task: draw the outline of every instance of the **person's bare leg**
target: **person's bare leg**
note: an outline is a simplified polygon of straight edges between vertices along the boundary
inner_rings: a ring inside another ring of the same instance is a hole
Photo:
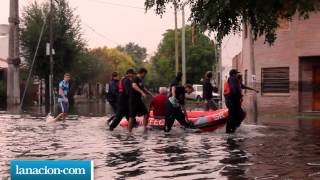
[[[63,113],[63,117],[62,120],[64,123],[67,116],[67,113]]]
[[[59,121],[61,117],[62,117],[64,113],[60,113],[54,120],[55,121]]]

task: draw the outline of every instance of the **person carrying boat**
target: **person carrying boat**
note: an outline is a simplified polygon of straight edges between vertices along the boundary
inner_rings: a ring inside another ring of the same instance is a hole
[[[154,97],[150,103],[149,112],[152,110],[153,111],[153,115],[155,119],[163,119],[165,117],[166,111],[166,103],[168,99],[167,92],[167,88],[163,87],[160,87],[159,90],[159,95]]]
[[[142,99],[147,97],[147,94],[152,96],[152,93],[144,87],[143,81],[148,71],[144,68],[140,68],[138,72],[137,76],[133,78],[132,85],[130,89],[129,108],[130,115],[128,128],[129,132],[131,132],[134,124],[135,121],[136,123],[136,116],[144,116],[143,125],[144,123],[144,129],[147,130],[148,120],[149,116],[149,112],[146,107]]]
[[[243,78],[241,74],[239,74],[238,73],[237,78],[240,84],[241,89],[246,90],[251,90],[257,92],[255,93],[259,93],[259,91],[250,87],[247,86],[243,84]]]
[[[213,100],[213,94],[214,88],[211,83],[211,80],[213,75],[211,71],[208,71],[205,75],[205,80],[204,78],[202,85],[203,83],[203,93],[202,98],[203,96],[203,102],[205,105],[205,110],[207,111],[212,110],[216,110],[218,109],[216,104]]]
[[[109,84],[109,87],[107,95],[107,99],[113,111],[114,115],[111,116],[107,121],[108,125],[115,117],[115,115],[117,111],[117,108],[119,96],[119,79],[118,74],[117,72],[113,72],[112,75],[111,80]]]
[[[241,113],[241,100],[242,96],[240,84],[238,78],[237,80],[237,76],[239,73],[236,69],[232,69],[229,73],[229,77],[226,82],[224,86],[224,92],[226,107],[227,105],[229,115],[226,126],[226,133],[233,133],[235,132],[237,127],[240,126],[239,120]]]
[[[126,76],[122,78],[119,82],[119,99],[117,107],[117,111],[115,117],[109,127],[109,130],[112,131],[116,128],[124,116],[125,117],[129,120],[129,102],[131,87],[132,81],[134,77],[135,73],[133,69],[128,69],[126,73]]]
[[[193,88],[191,84],[186,84],[184,87],[176,84],[171,84],[171,86],[170,86],[172,90],[173,91],[166,104],[166,111],[165,122],[164,131],[168,133],[171,129],[173,125],[175,120],[177,120],[180,124],[186,128],[192,128],[194,124],[188,121],[187,113],[185,107],[185,93],[189,94],[193,92]]]
[[[65,73],[64,75],[64,79],[59,83],[58,97],[58,101],[61,112],[55,119],[54,121],[57,121],[61,119],[61,117],[64,122],[67,115],[69,112],[69,102],[68,98],[69,86],[69,82],[71,78],[70,74],[69,73]]]

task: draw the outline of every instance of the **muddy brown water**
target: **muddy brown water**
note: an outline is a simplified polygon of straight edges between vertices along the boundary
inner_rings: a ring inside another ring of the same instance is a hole
[[[144,134],[142,128],[135,129],[133,135],[129,135],[125,129],[119,128],[112,132],[108,131],[105,124],[106,119],[104,115],[108,111],[103,104],[86,104],[77,106],[77,113],[64,123],[46,124],[44,116],[36,113],[16,115],[8,114],[4,112],[0,113],[0,178],[9,180],[10,160],[15,159],[87,159],[94,160],[95,168],[95,179],[99,180],[110,179],[229,179],[264,179],[320,179],[320,118],[298,118],[294,116],[259,116],[254,122],[249,116],[235,135],[226,135],[223,129],[210,133],[197,134],[178,128],[173,129],[169,134],[165,134],[161,131],[154,130]]]

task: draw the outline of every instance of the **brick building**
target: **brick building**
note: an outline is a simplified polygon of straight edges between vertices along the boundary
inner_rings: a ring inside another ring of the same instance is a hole
[[[233,58],[233,67],[238,69],[243,75],[245,84],[256,88],[261,92],[255,96],[252,92],[246,92],[245,105],[247,109],[251,109],[253,100],[257,98],[257,106],[259,111],[267,111],[271,109],[274,111],[313,112],[320,111],[320,20],[320,14],[311,14],[309,19],[300,20],[296,15],[291,22],[285,21],[280,22],[280,27],[277,31],[277,39],[273,46],[264,43],[264,37],[259,38],[257,41],[251,41],[250,27],[244,26],[242,45],[242,52]]]

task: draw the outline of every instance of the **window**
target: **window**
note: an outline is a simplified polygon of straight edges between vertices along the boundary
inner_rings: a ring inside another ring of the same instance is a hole
[[[278,67],[276,68],[262,68],[261,74],[262,76],[261,86],[262,88],[262,93],[289,93],[289,67]]]

